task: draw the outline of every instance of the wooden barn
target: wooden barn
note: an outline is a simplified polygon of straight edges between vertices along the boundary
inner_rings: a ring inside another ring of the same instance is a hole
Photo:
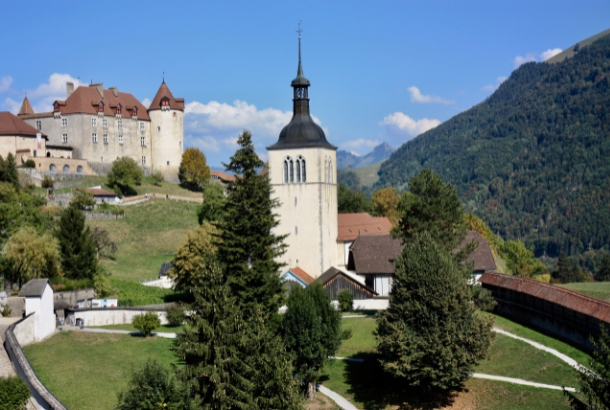
[[[362,279],[353,274],[348,273],[331,267],[314,281],[321,283],[324,289],[328,290],[333,300],[337,300],[338,293],[342,290],[346,289],[350,291],[354,297],[354,300],[371,299],[378,294],[363,282]]]

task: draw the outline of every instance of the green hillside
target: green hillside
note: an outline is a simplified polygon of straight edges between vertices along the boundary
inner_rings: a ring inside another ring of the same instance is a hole
[[[551,257],[562,251],[571,254],[579,253],[590,246],[596,249],[610,245],[610,106],[610,36],[606,36],[577,52],[574,57],[555,64],[539,63],[524,64],[485,101],[403,145],[381,166],[377,188],[388,186],[405,187],[406,182],[423,168],[431,168],[456,187],[468,209],[482,217],[494,231],[506,238],[520,238],[534,246],[538,255],[546,251]]]

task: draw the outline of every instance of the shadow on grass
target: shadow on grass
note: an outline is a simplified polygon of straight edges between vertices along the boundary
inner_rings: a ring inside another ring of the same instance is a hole
[[[385,372],[380,365],[376,354],[360,355],[366,360],[362,363],[347,361],[345,369],[345,381],[350,386],[348,393],[353,395],[355,401],[363,404],[365,410],[381,410],[389,406],[395,406],[402,410],[431,410],[450,406],[454,401],[458,391],[446,391],[419,386],[410,386],[403,380],[392,377]]]

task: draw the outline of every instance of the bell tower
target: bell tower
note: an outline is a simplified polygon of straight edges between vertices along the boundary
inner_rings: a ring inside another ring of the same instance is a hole
[[[310,81],[304,76],[301,59],[301,38],[299,29],[298,46],[298,64],[297,75],[291,84],[293,91],[293,116],[289,124],[283,128],[276,143],[267,148],[269,156],[269,175],[274,197],[281,203],[278,211],[280,222],[275,232],[280,235],[287,234],[286,244],[288,248],[281,261],[286,264],[286,269],[297,267],[302,269],[315,279],[336,263],[337,251],[337,198],[336,147],[328,142],[321,127],[314,122],[310,114],[309,93]]]

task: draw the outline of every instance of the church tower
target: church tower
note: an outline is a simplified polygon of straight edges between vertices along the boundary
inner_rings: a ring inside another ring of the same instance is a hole
[[[311,82],[304,77],[301,60],[301,38],[299,34],[299,56],[297,76],[291,83],[293,90],[293,116],[291,122],[283,128],[276,143],[268,148],[269,176],[274,195],[281,204],[278,211],[280,222],[275,233],[280,235],[287,234],[287,252],[281,257],[287,268],[299,267],[315,279],[336,263],[338,224],[337,220],[336,147],[328,142],[321,127],[314,123],[310,114],[308,90]]]
[[[160,171],[169,182],[178,182],[178,170],[182,157],[184,141],[183,140],[183,126],[184,98],[174,98],[164,80],[161,85],[149,107],[148,112],[151,122],[150,140],[151,146],[151,163],[145,165],[151,168],[152,172]]]

